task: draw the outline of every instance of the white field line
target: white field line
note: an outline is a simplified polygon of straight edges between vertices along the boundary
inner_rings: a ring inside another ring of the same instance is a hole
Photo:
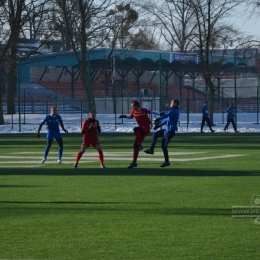
[[[228,155],[212,156],[208,157],[192,158],[183,158],[185,159],[177,158],[170,158],[171,163],[172,162],[181,162],[196,161],[207,160],[218,159],[233,158],[231,157],[247,156],[244,154],[235,155],[237,154],[229,155],[231,154]],[[18,158],[21,158],[19,157],[15,157],[11,156],[7,158],[6,155],[4,159],[16,159],[16,161],[4,161],[0,162],[0,164],[37,164],[41,163],[41,161],[42,157],[21,157],[23,158],[28,160],[26,161],[17,161]],[[117,157],[105,157],[104,160],[107,161],[124,161],[133,159],[131,157],[127,158]],[[80,163],[84,163],[96,161],[98,162],[98,158],[96,154],[96,157],[90,158],[86,156],[81,159]],[[160,158],[157,158],[147,157],[145,158],[138,158],[138,161],[162,161],[164,157]],[[71,160],[74,158],[68,157],[64,157],[62,163],[65,164],[73,164],[75,160]],[[52,164],[57,164],[57,158],[49,157],[45,163]],[[29,160],[27,159],[39,159],[39,161],[35,161]],[[2,156],[0,156],[1,160]]]
[[[215,159],[230,158],[234,157],[247,156],[246,154],[241,154],[237,155],[233,154],[235,155],[223,155],[219,156],[203,157],[197,158],[181,159],[174,159],[169,161],[177,161],[181,162],[188,161],[193,161],[208,160]]]
[[[42,166],[46,164],[58,164],[57,161],[58,160],[52,160],[52,161],[48,159],[43,165],[40,160],[38,161],[23,161],[19,162],[19,161],[14,162],[8,161],[10,162],[0,162],[0,168],[1,166],[1,165],[8,164],[13,164],[11,165],[18,164],[20,165],[25,164],[31,164],[29,165],[38,164],[40,166]],[[75,163],[75,159],[74,161],[70,160],[72,161],[62,161],[62,164],[60,165],[65,164],[69,164],[73,165]],[[80,164],[93,162],[95,160],[91,161],[86,161],[82,160],[81,159]],[[10,167],[20,167],[18,166],[7,166]],[[97,163],[99,163],[98,161],[97,159]],[[25,167],[27,166],[22,166]],[[7,167],[6,165],[5,167]],[[33,165],[32,167],[34,167]]]
[[[133,155],[133,152],[121,152],[117,153],[113,152],[103,152],[104,156],[126,156]],[[169,152],[169,155],[175,155],[173,156],[180,155],[188,155],[205,153],[207,152]],[[34,155],[39,154],[43,155],[43,151],[39,152],[26,152],[10,153],[8,154],[13,154],[17,155],[22,154],[32,154]],[[96,156],[97,154],[97,152],[89,152],[90,149],[87,149],[84,155],[86,154],[89,156]],[[74,152],[76,153],[68,152],[63,152],[63,156],[64,154],[76,156],[76,155],[79,150],[77,151]],[[57,155],[57,151],[54,148],[54,151],[49,152],[49,155]],[[154,155],[157,156],[161,156],[164,154],[161,152],[155,152]],[[142,155],[143,155],[150,156],[146,154],[145,154],[143,150],[139,152],[139,156]],[[91,149],[92,151],[94,150],[92,149]]]

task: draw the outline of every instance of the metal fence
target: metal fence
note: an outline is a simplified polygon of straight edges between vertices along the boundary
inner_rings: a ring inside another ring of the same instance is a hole
[[[118,115],[129,114],[131,101],[138,100],[143,107],[158,111],[168,111],[171,99],[176,98],[180,99],[181,124],[188,126],[201,121],[201,109],[207,99],[209,91],[201,79],[192,80],[184,79],[182,85],[170,84],[168,85],[162,84],[159,88],[157,83],[149,84],[141,82],[139,88],[134,84],[129,82],[119,83],[112,85],[105,85],[99,82],[92,85],[95,105],[101,123],[106,124],[111,124],[115,128],[119,125],[128,124],[129,122],[119,119]],[[64,121],[64,122],[74,120],[74,124],[81,125],[82,121],[86,118],[89,107],[93,105],[87,98],[87,93],[78,81],[72,89],[69,82],[58,82],[44,81],[46,82],[24,83],[20,82],[19,89],[15,98],[15,107],[16,113],[11,115],[7,113],[7,101],[5,95],[3,95],[3,111],[5,124],[15,126],[19,125],[20,130],[23,125],[32,124],[38,125],[42,119],[44,115],[48,114],[52,106],[56,106]],[[226,110],[230,102],[236,103],[237,119],[237,123],[259,123],[259,87],[259,79],[254,75],[249,77],[239,77],[235,83],[234,79],[226,79],[216,82],[216,90],[214,98],[214,115],[213,120],[215,124],[224,124],[226,121]],[[73,90],[78,89],[78,91],[72,92]]]
[[[19,126],[21,130],[29,124],[35,125],[35,130],[45,115],[49,113],[51,107],[55,105],[58,109],[58,113],[62,115],[63,120],[66,125],[68,123],[77,125],[79,131],[83,120],[87,118],[88,106],[88,100],[72,100],[55,92],[54,95],[47,98],[34,96],[21,95],[19,103],[16,96],[15,103],[16,114],[7,114],[7,101],[3,100],[3,108],[5,124],[10,125],[12,129]],[[143,107],[159,111],[161,107],[163,111],[168,111],[170,100],[176,96],[170,93],[168,97],[164,96],[161,99],[157,96],[127,96],[123,95],[114,97],[95,97],[95,104],[98,115],[97,116],[101,124],[109,124],[115,129],[120,126],[132,124],[136,124],[135,120],[123,120],[119,119],[119,115],[124,114],[129,114],[131,101],[137,99]],[[201,111],[202,107],[205,102],[205,98],[193,98],[192,91],[189,96],[180,100],[180,124],[188,128],[195,124],[201,123]],[[259,99],[257,96],[248,98],[239,97],[236,99],[237,109],[237,123],[241,124],[254,123],[259,123]],[[216,96],[214,104],[214,124],[224,124],[226,121],[226,110],[230,102],[235,102],[233,97]],[[20,103],[20,109],[18,106]]]

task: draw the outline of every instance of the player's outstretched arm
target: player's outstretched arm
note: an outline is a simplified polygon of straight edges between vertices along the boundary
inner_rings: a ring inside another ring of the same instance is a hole
[[[161,113],[159,111],[151,110],[151,114],[160,115],[161,117]]]
[[[40,138],[40,132],[43,125],[43,124],[42,122],[39,126],[36,136],[38,138]]]
[[[97,127],[97,132],[100,133],[101,133],[101,128],[99,124]]]
[[[129,119],[133,119],[133,117],[131,116],[124,115],[120,115],[119,117],[120,119],[124,118]]]
[[[60,122],[60,125],[63,131],[67,134],[68,134],[68,132],[64,127],[63,123]]]

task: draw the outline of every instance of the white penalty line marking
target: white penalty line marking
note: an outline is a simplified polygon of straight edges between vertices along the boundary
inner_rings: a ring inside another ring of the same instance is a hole
[[[103,152],[104,156],[126,156],[133,155],[133,152],[117,152],[119,153],[111,152]],[[170,152],[167,154],[176,156],[177,155],[189,155],[207,153],[205,152]],[[146,154],[145,155],[144,150],[142,150],[139,152],[139,156],[143,155],[148,156],[155,156],[157,155],[160,156],[164,154],[161,152],[155,152],[154,155]],[[39,154],[43,155],[43,152],[20,152],[16,153],[9,153],[12,154],[18,155],[21,154],[32,154],[34,155]],[[97,154],[97,152],[89,152],[89,150],[87,149],[84,155],[92,156],[96,156]],[[63,156],[64,155],[76,156],[78,151],[74,152],[76,153],[68,152],[63,152]],[[49,152],[49,155],[57,155],[57,152]],[[27,157],[22,157],[25,158],[29,158]]]
[[[237,157],[244,156],[248,156],[245,154],[235,155],[236,154],[232,155],[223,155],[219,156],[205,157],[196,158],[182,159],[173,159],[169,161],[181,161],[179,162],[186,161],[193,161],[208,160],[215,159],[228,158]]]
[[[203,160],[222,159],[235,157],[246,156],[246,154],[234,154],[232,155],[224,155],[207,157],[193,158],[187,158],[183,159],[179,158],[171,158],[170,161],[173,162],[180,162],[199,161]],[[22,158],[33,159],[39,159],[39,161],[12,161],[0,162],[0,164],[41,164],[40,159],[41,157],[24,157]],[[131,158],[124,158],[116,157],[118,158],[105,157],[104,159],[108,161],[122,161],[131,160]],[[87,156],[83,157],[82,158],[81,163],[85,163],[89,162],[98,161],[97,155],[96,154],[96,158],[88,158]],[[162,158],[154,158],[148,157],[150,158],[138,158],[138,161],[162,161]],[[73,158],[69,157],[64,157],[62,163],[63,164],[72,164],[76,161],[74,160],[70,160]],[[46,160],[46,164],[58,164],[57,162],[57,158],[50,157]],[[10,159],[14,158],[18,159],[20,157],[9,157]],[[66,159],[68,159],[71,161],[66,161]],[[6,157],[5,155],[5,159],[7,159]],[[2,158],[1,155],[0,158]]]

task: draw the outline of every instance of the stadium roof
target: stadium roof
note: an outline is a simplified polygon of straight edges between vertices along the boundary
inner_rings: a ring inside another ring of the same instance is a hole
[[[189,70],[194,71],[199,69],[198,63],[199,63],[197,54],[186,54],[175,52],[149,51],[145,50],[112,50],[108,48],[99,48],[93,49],[87,54],[86,60],[90,58],[90,65],[91,69],[96,69],[104,67],[112,69],[112,60],[115,59],[116,68],[136,70],[159,70],[160,63],[162,70],[168,70],[176,72]],[[43,55],[32,56],[24,60],[21,59],[21,81],[26,82],[30,82],[30,67],[73,67],[78,68],[79,66],[73,51],[65,52],[50,53]],[[219,70],[225,70],[229,67],[233,67],[234,57],[232,56],[214,56],[212,59],[213,68]],[[237,65],[247,66],[247,59],[239,60],[237,60]]]

